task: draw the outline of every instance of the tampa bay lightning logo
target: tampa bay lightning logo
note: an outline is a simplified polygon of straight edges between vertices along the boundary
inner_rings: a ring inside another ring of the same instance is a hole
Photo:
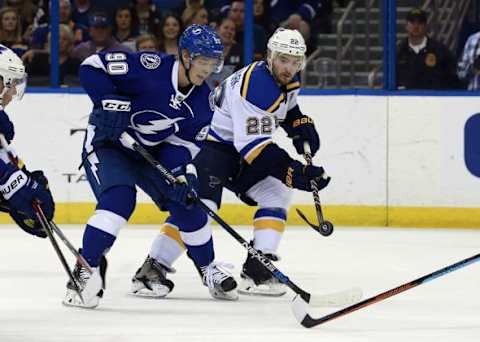
[[[164,138],[172,133],[170,129],[173,128],[175,133],[179,129],[177,122],[186,118],[183,117],[169,118],[169,117],[157,111],[151,110],[143,110],[133,114],[131,117],[131,126],[135,131],[138,139],[145,145],[154,146],[161,142]]]
[[[141,64],[147,69],[151,69],[149,70],[155,69],[159,67],[161,63],[161,58],[157,55],[155,54],[145,53],[140,56],[140,58]]]

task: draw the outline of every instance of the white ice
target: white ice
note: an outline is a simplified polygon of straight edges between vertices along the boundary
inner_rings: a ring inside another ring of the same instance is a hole
[[[157,230],[151,226],[131,226],[122,231],[108,257],[107,290],[99,307],[94,310],[68,308],[61,305],[67,279],[48,241],[30,237],[14,226],[1,226],[0,231],[0,342],[21,341],[55,341],[162,342],[171,341],[246,342],[252,341],[271,342],[336,341],[423,342],[480,341],[480,262],[466,267],[386,300],[311,329],[305,329],[297,323],[290,309],[291,292],[281,298],[269,298],[242,296],[238,302],[222,302],[211,299],[189,259],[184,255],[176,265],[178,272],[171,277],[176,287],[167,299],[157,300],[137,298],[128,295],[130,278],[143,261]],[[480,230],[340,228],[329,238],[322,237],[309,228],[291,227],[285,234],[280,250],[283,259],[277,266],[298,285],[311,293],[328,293],[359,285],[367,298],[478,253],[480,249]],[[217,260],[234,262],[237,276],[246,254],[244,249],[229,235],[217,227],[214,231]],[[79,247],[83,229],[79,226],[62,226],[66,234]],[[314,309],[313,315],[321,316],[339,309],[337,308]],[[250,238],[251,230],[239,227],[239,232],[246,238]]]

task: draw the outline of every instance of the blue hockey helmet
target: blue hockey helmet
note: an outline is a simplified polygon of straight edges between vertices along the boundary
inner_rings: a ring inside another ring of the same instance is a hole
[[[217,73],[222,70],[224,57],[223,52],[224,47],[220,38],[216,31],[209,26],[203,25],[193,24],[186,29],[182,34],[179,41],[180,56],[183,49],[187,50],[190,56],[190,63],[196,56],[201,56],[218,60],[218,62],[213,72]]]

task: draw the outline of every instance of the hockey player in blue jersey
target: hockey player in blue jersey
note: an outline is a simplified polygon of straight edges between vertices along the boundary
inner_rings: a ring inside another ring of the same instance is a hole
[[[88,181],[97,199],[96,210],[87,223],[83,238],[82,255],[93,268],[93,274],[80,265],[75,265],[74,274],[80,284],[83,302],[68,282],[64,304],[91,308],[96,307],[103,292],[106,263],[104,255],[112,246],[121,228],[126,224],[134,209],[136,202],[136,185],[144,190],[157,204],[170,212],[171,217],[183,218],[188,215],[189,193],[193,190],[196,179],[194,166],[186,167],[192,156],[186,149],[174,148],[185,144],[193,132],[201,131],[201,126],[210,121],[212,113],[208,99],[209,89],[204,82],[212,72],[220,71],[223,61],[223,46],[217,34],[208,26],[192,25],[185,30],[179,41],[179,61],[173,56],[150,53],[100,53],[87,58],[80,67],[80,81],[93,103],[83,150],[83,159]],[[171,186],[139,155],[121,144],[120,136],[125,132],[130,134],[163,164],[174,172],[184,183]],[[222,272],[203,250],[211,241],[199,245],[193,243],[187,246],[192,257],[204,269],[203,280],[210,290],[221,286]],[[185,233],[195,235],[195,229],[185,226]],[[231,276],[229,281],[232,285],[234,281]]]
[[[278,125],[286,131],[298,153],[304,154],[304,143],[308,142],[313,155],[319,150],[319,138],[312,119],[302,113],[297,103],[297,96],[300,86],[298,74],[305,65],[306,45],[301,35],[297,30],[278,29],[269,40],[267,62],[254,62],[232,75],[216,88],[211,97],[215,108],[207,140],[193,162],[196,167],[199,184],[198,194],[214,211],[220,207],[223,187],[228,188],[249,204],[258,206],[253,222],[254,230],[253,246],[272,260],[278,260],[278,248],[285,226],[292,188],[312,192],[311,181],[315,181],[319,189],[326,187],[331,179],[325,175],[322,167],[308,166],[292,158],[271,139]],[[183,225],[196,228],[202,235],[204,242],[211,237],[211,230],[207,214],[200,210],[192,210],[184,222],[167,221],[152,247],[149,254],[166,267],[171,267],[173,263],[185,250],[184,235],[178,233]],[[246,294],[277,296],[284,294],[286,290],[258,261],[248,255],[241,274],[242,280],[238,292]],[[155,296],[154,291],[144,291]]]
[[[0,132],[1,136],[0,157],[0,210],[8,212],[17,225],[26,232],[35,236],[45,238],[46,234],[37,218],[32,205],[35,200],[39,202],[46,217],[51,221],[54,213],[54,204],[52,196],[48,187],[48,183],[42,171],[29,172],[21,160],[17,157],[15,152],[9,145],[14,137],[14,127],[4,108],[14,99],[21,100],[26,86],[27,78],[24,66],[20,58],[11,50],[0,44]]]

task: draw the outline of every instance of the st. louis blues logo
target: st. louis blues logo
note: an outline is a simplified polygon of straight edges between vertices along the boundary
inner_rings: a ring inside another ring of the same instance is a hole
[[[157,55],[155,54],[145,53],[140,56],[141,65],[142,64],[146,69],[150,69],[150,70],[158,68],[161,63],[161,58]]]
[[[134,113],[131,117],[131,126],[136,133],[137,138],[144,144],[150,146],[156,145],[171,134],[179,130],[177,122],[186,118],[183,117],[169,118],[169,117],[159,112],[152,110],[144,110]]]

